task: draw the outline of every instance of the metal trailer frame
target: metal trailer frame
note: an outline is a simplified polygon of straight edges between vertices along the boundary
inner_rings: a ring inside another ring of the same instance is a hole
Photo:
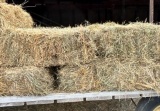
[[[127,99],[131,98],[131,99],[135,98],[152,97],[156,97],[160,95],[154,91],[150,90],[151,91],[115,91],[107,92],[109,91],[102,92],[98,92],[80,93],[54,93],[49,95],[43,96],[12,96],[0,97],[0,107],[16,106],[31,105],[45,104],[60,103],[78,102],[87,101],[97,101],[102,100],[121,99]]]

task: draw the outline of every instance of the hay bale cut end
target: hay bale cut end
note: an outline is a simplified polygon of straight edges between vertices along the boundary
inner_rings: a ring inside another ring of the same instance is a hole
[[[3,2],[3,0],[0,2],[0,24],[0,28],[7,28],[5,27],[9,28],[7,27],[16,28],[29,28],[33,27],[34,23],[32,17],[24,10],[23,10],[21,6],[8,4],[7,3],[1,3],[2,2]]]
[[[46,69],[42,68],[32,67],[32,66],[30,67],[26,67],[8,68],[1,68],[0,71],[0,95],[3,96],[14,96],[12,95],[21,96],[38,95],[45,95],[50,93],[53,92],[53,79],[52,77]]]

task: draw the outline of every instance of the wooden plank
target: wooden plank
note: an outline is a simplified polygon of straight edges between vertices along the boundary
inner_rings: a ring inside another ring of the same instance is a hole
[[[154,0],[150,0],[149,11],[149,22],[152,23],[154,22]]]
[[[133,91],[131,92],[122,92],[118,94],[119,93],[115,94],[113,95],[115,95],[115,99],[124,99],[131,98],[135,98],[146,97],[144,96],[149,97],[155,96],[153,97],[158,96],[160,95],[154,91]]]
[[[139,96],[145,92],[141,91],[134,91],[132,92],[128,92],[118,93],[114,94],[114,98],[117,99],[122,99],[135,98],[140,98],[142,96]]]
[[[34,101],[26,102],[27,105],[35,105],[40,104],[38,105],[43,104],[51,104],[56,102],[53,100],[40,100],[38,101]]]
[[[29,98],[30,101],[34,101],[34,97],[32,100],[30,97],[25,97],[11,96],[7,96],[5,97],[0,97],[0,104],[4,104],[13,103],[23,103],[27,101]]]
[[[86,101],[90,101],[101,100],[108,100],[112,99],[114,93],[112,92],[100,92],[98,93],[90,93],[87,95],[86,96]]]
[[[84,100],[87,101],[105,100],[108,100],[113,98],[114,96],[114,99],[120,99],[135,98],[148,97],[152,97],[159,96],[159,94],[154,91],[123,91],[125,92],[117,91],[112,91],[110,92],[99,92],[81,93],[55,93],[45,96],[27,96],[21,97],[17,96],[5,97],[0,97],[0,107],[15,106],[20,106],[24,105],[25,102],[27,106],[28,105],[41,104],[46,104],[57,103],[74,102],[79,102]]]
[[[141,97],[153,97],[160,96],[159,94],[155,93],[145,93],[141,95],[143,96]]]
[[[57,100],[57,103],[66,103],[77,102],[81,102],[85,99],[81,98],[72,98],[70,99],[61,99]]]
[[[24,102],[20,102],[16,103],[0,103],[0,107],[5,107],[18,106],[23,106],[24,104]]]
[[[111,100],[112,98],[112,96],[108,96],[108,97],[103,96],[99,97],[100,96],[96,97],[90,97],[86,98],[86,101],[92,101],[105,100]]]
[[[135,98],[140,98],[141,97],[140,94],[128,94],[126,95],[120,95],[113,97],[116,99],[122,99]]]

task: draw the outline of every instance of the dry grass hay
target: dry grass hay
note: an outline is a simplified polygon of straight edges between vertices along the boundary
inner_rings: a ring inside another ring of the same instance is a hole
[[[67,28],[63,29],[53,28],[46,28],[24,29],[17,29],[13,30],[7,29],[9,30],[2,30],[2,31],[0,39],[1,44],[0,45],[0,66],[22,66],[27,65],[27,66],[31,65],[38,66],[54,66],[66,64],[76,64],[87,63],[95,58],[95,53],[93,49],[95,49],[93,42],[87,35],[83,27],[79,27],[75,28]]]
[[[143,23],[138,23],[126,25],[118,25],[111,23],[107,23],[103,24],[97,24],[84,27],[82,26],[77,27],[73,28],[67,27],[69,28],[46,28],[14,29],[2,30],[0,40],[0,66],[21,66],[26,65],[45,66],[68,65],[77,66],[86,64],[91,62],[98,58],[104,59],[109,58],[116,58],[122,61],[126,60],[139,61],[139,62],[148,61],[159,62],[160,58],[160,26],[151,24]]]
[[[5,0],[0,0],[0,3],[5,3],[7,1]]]
[[[7,28],[5,27],[9,28],[7,27],[16,28],[31,28],[33,25],[33,21],[30,15],[24,10],[23,10],[21,6],[8,4],[6,3],[0,3],[0,28]]]
[[[160,83],[159,78],[160,80],[160,64],[156,64],[151,61],[149,63],[149,61],[145,63],[134,62],[134,61],[121,62],[117,59],[107,59],[105,60],[96,61],[92,63],[87,65],[83,65],[75,68],[76,67],[66,67],[60,71],[60,79],[61,83],[59,87],[60,92],[61,91],[72,92],[80,92],[101,91],[124,91],[143,90],[154,90],[158,92],[160,92],[160,88],[159,87]]]
[[[133,23],[135,24],[123,25],[116,25],[108,27],[103,26],[105,27],[99,29],[91,30],[92,36],[95,42],[97,49],[97,53],[98,57],[103,58],[118,58],[121,60],[129,59],[133,59],[133,61],[145,61],[150,60],[157,61],[157,63],[160,58],[160,35],[159,31],[160,29],[159,25],[156,25],[144,23]]]
[[[9,96],[16,95],[20,96],[37,95],[43,95],[48,94],[52,92],[53,92],[53,79],[51,75],[50,75],[48,71],[43,68],[32,67],[30,66],[31,67],[26,67],[8,68],[1,68],[0,71],[0,95],[3,96]]]

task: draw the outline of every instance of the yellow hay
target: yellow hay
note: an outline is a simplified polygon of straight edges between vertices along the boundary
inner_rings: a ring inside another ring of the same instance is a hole
[[[78,67],[67,67],[63,68],[60,72],[60,79],[61,83],[59,87],[60,92],[61,91],[68,92],[80,92],[101,91],[123,91],[144,90],[154,90],[158,92],[160,91],[159,84],[160,86],[160,80],[159,82],[160,76],[160,64],[156,64],[150,61],[151,62],[145,63],[140,63],[132,61],[124,62],[120,62],[119,60],[115,59],[108,59],[101,61],[97,61],[87,65],[83,65]]]
[[[0,0],[0,3],[5,3],[7,1],[5,0]]]
[[[159,25],[156,25],[144,23],[138,23],[126,25],[114,25],[116,24],[111,25],[106,23],[107,24],[97,24],[85,27],[81,26],[73,28],[67,27],[69,28],[45,28],[15,29],[11,29],[1,30],[0,41],[0,66],[22,66],[26,65],[45,66],[69,65],[76,66],[81,65],[92,62],[98,58],[104,59],[109,58],[117,58],[121,61],[125,61],[128,60],[144,62],[150,60],[154,62],[159,62],[160,58],[160,27]]]
[[[2,96],[19,95],[17,96],[38,95],[43,95],[48,94],[52,92],[53,92],[53,79],[52,77],[47,70],[43,68],[39,68],[31,66],[30,67],[26,67],[8,68],[1,68],[0,71],[0,95]]]
[[[63,29],[53,28],[45,28],[25,29],[21,29],[9,30],[11,29],[6,30],[2,30],[0,41],[1,42],[0,47],[0,65],[3,66],[22,66],[26,65],[45,66],[53,66],[67,64],[75,64],[86,63],[95,58],[94,50],[94,46],[93,42],[90,38],[85,35],[85,31],[83,27],[78,27],[76,28],[67,28]]]
[[[57,91],[62,92],[76,92],[101,91],[105,90],[109,91],[118,90],[145,90],[152,89],[160,92],[159,86],[160,64],[160,26],[152,24],[144,23],[133,23],[126,25],[121,25],[109,23],[103,24],[96,24],[85,27],[81,26],[73,28],[70,27],[66,28],[21,28],[7,29],[0,30],[0,66],[3,67],[37,66],[42,67],[56,66],[60,66],[65,65],[66,67],[61,70],[58,78],[61,82],[57,90]],[[0,85],[5,90],[0,90],[3,92],[7,91],[5,87],[9,87],[3,82]],[[6,81],[4,77],[0,77],[1,81]],[[18,94],[14,92],[13,94]]]
[[[136,60],[145,61],[150,60],[157,61],[160,57],[160,43],[159,45],[160,39],[160,32],[159,34],[160,27],[157,25],[150,24],[144,23],[134,23],[136,24],[131,24],[124,26],[111,26],[107,28],[103,28],[91,31],[93,34],[92,36],[95,42],[97,49],[97,55],[101,58],[117,58],[121,60],[132,59],[134,60],[132,61],[138,61]]]
[[[30,15],[24,10],[23,10],[21,6],[8,4],[6,3],[0,3],[0,28],[7,28],[5,27],[9,28],[7,27],[16,28],[31,28],[33,25],[33,21]]]

